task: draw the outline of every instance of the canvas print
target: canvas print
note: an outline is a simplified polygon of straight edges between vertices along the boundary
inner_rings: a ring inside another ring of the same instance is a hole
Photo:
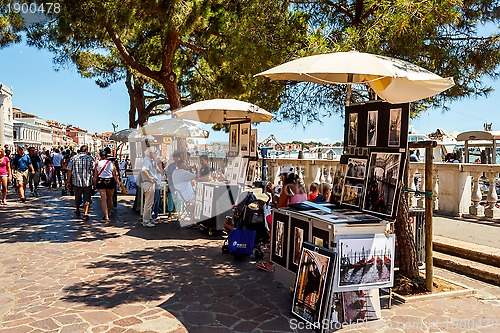
[[[356,323],[379,319],[381,318],[381,314],[379,294],[379,289],[372,289],[368,290],[347,291],[342,292],[343,302],[344,322],[351,324],[352,323]]]
[[[203,205],[202,206],[202,201],[196,201],[195,204],[194,216],[196,220],[199,220],[201,218],[201,214]]]
[[[294,247],[293,262],[296,266],[297,265],[299,264],[301,248],[302,248],[302,244],[304,237],[304,230],[300,228],[296,227],[295,227],[293,232],[294,236],[293,243],[294,241]]]
[[[314,245],[318,246],[323,247],[324,244],[323,239],[315,236],[313,236],[313,241]]]
[[[203,200],[204,198],[203,207],[203,215],[207,217],[211,217],[213,202],[213,198],[214,188],[211,186],[204,186],[204,195]]]
[[[340,204],[341,202],[342,192],[343,188],[346,169],[346,165],[338,165],[336,168],[332,184],[332,189],[330,197],[330,203],[335,204]]]
[[[397,208],[398,201],[397,194],[398,181],[400,173],[401,163],[401,153],[371,153],[368,169],[364,199],[363,210],[377,213],[393,217]]]
[[[238,178],[237,181],[239,184],[243,184],[246,182],[247,170],[248,162],[249,162],[247,158],[243,158],[241,161],[240,165]]]
[[[249,161],[248,168],[247,176],[246,181],[246,185],[247,185],[251,186],[253,183],[255,178],[255,174],[257,170],[257,161]]]
[[[283,244],[285,235],[285,223],[281,221],[277,221],[276,227],[277,227],[276,235],[275,248],[275,254],[279,257],[283,258]]]
[[[307,322],[312,323],[318,323],[321,319],[321,312],[327,285],[327,279],[330,263],[330,257],[313,251],[306,248],[302,249],[299,267],[296,279],[295,290],[292,305],[292,313]]]
[[[230,127],[229,152],[236,153],[240,152],[239,151],[239,125],[237,124],[232,124]]]
[[[253,129],[251,130],[250,143],[250,150],[251,156],[257,156],[257,129]]]
[[[376,146],[377,144],[377,135],[378,115],[378,111],[368,111],[367,130],[367,146]]]
[[[238,180],[239,173],[241,164],[242,162],[242,158],[240,157],[235,157],[233,160],[233,164],[232,169],[231,178],[229,179],[231,184],[236,184]]]
[[[239,136],[240,142],[240,152],[244,155],[242,156],[247,156],[249,155],[250,137],[250,123],[244,123],[240,124],[240,138]]]
[[[388,237],[384,234],[374,234],[356,238],[339,236],[338,241],[339,254],[338,267],[339,274],[336,279],[336,285],[337,291],[357,290],[386,287],[392,287],[394,275],[394,234]]]
[[[347,185],[348,184],[344,185],[341,202],[344,204],[356,207],[358,208],[361,207],[362,199],[364,190],[363,186],[355,186]]]
[[[349,114],[349,119],[348,140],[348,146],[357,146],[357,142],[358,122],[358,114],[356,113],[353,113]]]
[[[314,244],[325,248],[329,248],[329,240],[330,234],[329,230],[320,229],[320,228],[313,227],[312,230],[312,239]]]
[[[366,166],[367,160],[363,159],[359,159],[351,158],[348,161],[346,176],[347,177],[359,179],[363,179],[365,178]]]
[[[401,133],[402,113],[402,109],[400,108],[396,108],[398,109],[390,109],[389,135],[389,139],[388,146],[396,147],[400,147]]]

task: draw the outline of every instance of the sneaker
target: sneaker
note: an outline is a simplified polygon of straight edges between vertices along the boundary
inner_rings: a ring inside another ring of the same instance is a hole
[[[160,223],[161,219],[160,221],[160,217],[156,217],[158,218],[154,218],[150,221],[155,224],[156,224]]]
[[[38,192],[36,189],[34,192],[34,196],[37,197],[39,196]]]
[[[146,221],[148,222],[143,222],[142,225],[144,227],[153,227],[156,225],[150,221]]]

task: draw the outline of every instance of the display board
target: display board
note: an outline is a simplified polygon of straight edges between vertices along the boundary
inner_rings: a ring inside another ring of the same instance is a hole
[[[406,159],[409,119],[409,104],[391,104],[383,101],[347,106],[345,114],[344,153],[341,159],[341,163],[347,166],[341,185],[341,190],[339,194],[332,193],[332,197],[337,200],[340,193],[340,204],[344,207],[368,212],[381,217],[395,219],[399,200],[400,183],[402,179]]]

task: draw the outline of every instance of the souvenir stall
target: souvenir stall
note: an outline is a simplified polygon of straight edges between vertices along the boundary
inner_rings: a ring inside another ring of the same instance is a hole
[[[389,234],[389,225],[396,217],[402,178],[406,157],[409,116],[409,104],[390,104],[383,101],[345,107],[345,124],[344,153],[341,159],[344,172],[342,177],[336,177],[334,187],[341,188],[336,204],[315,204],[306,202],[275,210],[273,214],[271,259],[275,264],[275,279],[287,286],[294,286],[292,313],[300,319],[315,325],[326,321],[346,323],[380,318],[379,288],[393,287],[395,242],[394,235]]]
[[[194,103],[175,112],[176,116],[180,119],[187,119],[196,120],[208,124],[220,123],[229,125],[229,151],[227,155],[227,164],[224,174],[225,181],[201,182],[197,184],[194,214],[195,219],[208,229],[209,233],[218,230],[223,230],[226,215],[231,215],[232,207],[237,201],[239,195],[247,184],[252,184],[257,161],[257,129],[251,129],[251,123],[270,121],[273,115],[253,104],[232,99],[214,99]]]

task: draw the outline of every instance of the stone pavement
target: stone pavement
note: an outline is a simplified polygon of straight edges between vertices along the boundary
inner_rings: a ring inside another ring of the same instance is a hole
[[[9,206],[0,206],[0,332],[243,332],[291,332],[290,319],[291,298],[287,289],[273,282],[273,274],[257,271],[251,258],[239,261],[221,252],[221,237],[210,237],[195,230],[179,229],[176,223],[163,224],[149,230],[140,226],[138,216],[130,210],[132,197],[121,197],[118,211],[108,223],[101,222],[99,198],[94,198],[90,221],[83,221],[74,217],[71,197],[60,197],[60,190],[44,189],[40,198],[30,198],[26,204],[15,202],[11,192]],[[448,277],[479,288],[476,295],[422,301],[414,303],[394,304],[391,309],[382,309],[382,320],[341,328],[340,332],[498,332],[500,328],[500,288],[495,287],[443,271]]]

